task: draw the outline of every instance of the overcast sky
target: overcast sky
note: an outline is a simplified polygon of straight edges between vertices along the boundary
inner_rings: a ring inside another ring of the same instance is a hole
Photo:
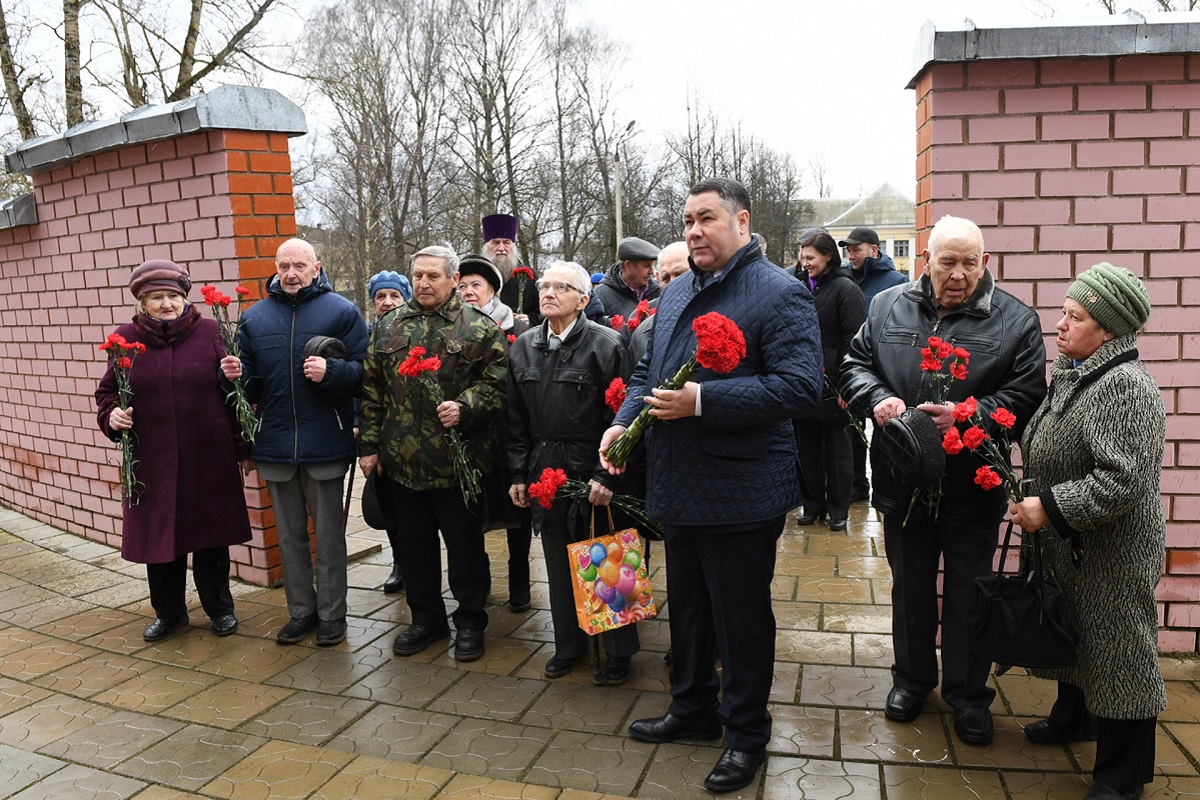
[[[915,73],[913,55],[919,31],[927,18],[940,25],[956,24],[969,17],[980,25],[1105,14],[1097,0],[747,0],[583,0],[580,14],[628,45],[629,86],[619,102],[647,143],[666,132],[686,130],[686,101],[690,93],[727,120],[742,122],[744,131],[791,155],[802,168],[814,157],[823,158],[835,197],[855,197],[886,181],[910,197],[915,194],[915,93],[904,88]]]

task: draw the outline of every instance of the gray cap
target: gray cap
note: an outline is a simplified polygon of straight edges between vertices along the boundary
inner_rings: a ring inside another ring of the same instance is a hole
[[[656,260],[661,249],[651,243],[636,237],[627,237],[620,241],[617,254],[618,260],[622,261]]]

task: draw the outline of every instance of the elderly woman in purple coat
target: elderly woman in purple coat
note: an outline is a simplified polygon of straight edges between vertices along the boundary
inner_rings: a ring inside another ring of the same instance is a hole
[[[219,636],[233,635],[238,626],[229,585],[229,546],[250,540],[250,530],[238,460],[249,454],[239,449],[234,420],[218,381],[219,363],[225,352],[215,319],[202,318],[198,309],[186,301],[191,282],[185,269],[170,261],[154,259],[133,270],[129,287],[138,304],[134,319],[115,331],[128,341],[143,343],[148,349],[136,359],[129,375],[134,398],[131,407],[119,408],[116,380],[111,362],[95,393],[100,430],[115,441],[123,429],[133,429],[139,481],[144,485],[136,505],[123,504],[122,555],[126,560],[146,564],[150,598],[156,617],[144,631],[145,642],[160,641],[189,622],[185,596],[187,557],[192,555],[195,586],[214,633]]]

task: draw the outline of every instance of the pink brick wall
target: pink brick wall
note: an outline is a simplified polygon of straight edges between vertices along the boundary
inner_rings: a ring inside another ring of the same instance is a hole
[[[1051,357],[1055,352],[1052,332],[1067,284],[1075,275],[1104,259],[1129,269],[1146,280],[1155,308],[1140,342],[1141,356],[1159,383],[1169,417],[1161,496],[1168,516],[1166,573],[1159,587],[1162,650],[1197,652],[1200,627],[1200,55],[1152,55],[1077,59],[1033,59],[929,65],[917,80],[917,249],[924,249],[932,223],[947,213],[972,218],[983,227],[995,274],[1003,286],[1039,310]]]
[[[260,298],[266,277],[274,273],[273,254],[280,241],[296,232],[287,136],[281,134],[209,131],[83,157],[53,171],[32,176],[39,223],[0,231],[0,351],[9,367],[0,371],[0,395],[7,413],[0,420],[0,503],[52,525],[112,545],[120,545],[120,507],[116,449],[97,429],[93,393],[106,365],[96,346],[117,326],[133,317],[133,302],[127,289],[131,269],[149,258],[169,258],[188,267],[195,285],[190,299],[199,303],[199,285],[213,282],[229,294],[238,283],[252,287],[252,299]],[[265,490],[256,480],[245,488],[255,536],[250,544],[234,549],[235,575],[262,585],[282,577],[272,515]]]

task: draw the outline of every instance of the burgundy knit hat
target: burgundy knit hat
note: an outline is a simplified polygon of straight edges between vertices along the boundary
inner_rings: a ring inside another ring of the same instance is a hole
[[[186,299],[191,287],[191,282],[187,270],[181,266],[169,260],[151,260],[145,262],[132,271],[129,286],[130,292],[135,298],[139,298],[145,293],[156,290],[168,290],[182,293]]]

